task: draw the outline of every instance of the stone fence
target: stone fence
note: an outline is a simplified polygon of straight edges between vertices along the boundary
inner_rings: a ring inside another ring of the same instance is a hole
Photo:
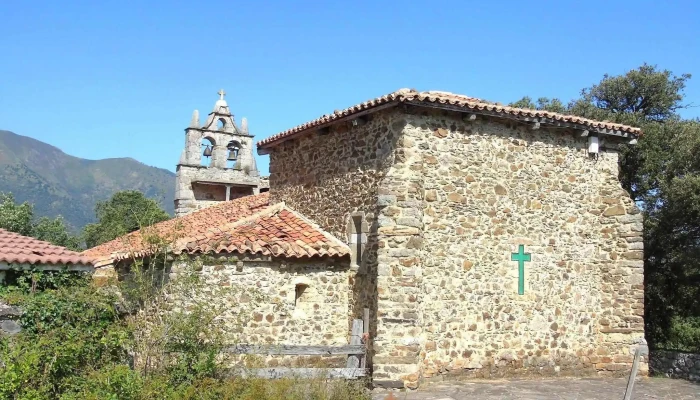
[[[17,320],[18,320],[21,314],[21,310],[19,308],[5,304],[0,301],[0,335],[6,334],[11,335],[20,332],[21,328]]]
[[[649,363],[650,371],[654,374],[661,374],[667,377],[684,379],[692,381],[700,382],[700,354],[679,352],[675,351],[655,350],[650,351]]]

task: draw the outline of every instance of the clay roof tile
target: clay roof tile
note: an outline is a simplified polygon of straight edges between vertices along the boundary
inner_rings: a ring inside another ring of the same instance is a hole
[[[427,106],[444,105],[461,109],[466,112],[470,111],[485,112],[508,118],[519,117],[535,117],[545,119],[544,124],[554,121],[577,125],[582,129],[603,129],[631,135],[635,137],[641,135],[641,129],[631,126],[604,121],[597,121],[575,116],[540,110],[523,109],[491,103],[477,98],[441,91],[434,91],[418,92],[413,89],[400,89],[400,90],[357,104],[329,115],[325,114],[318,118],[274,135],[262,140],[257,143],[258,149],[271,148],[285,140],[311,129],[360,113],[370,113],[384,108],[402,103]]]
[[[44,241],[21,235],[0,228],[0,263],[5,263],[9,264],[52,265],[61,266],[66,265],[73,265],[92,266],[94,258],[79,253]]]
[[[179,231],[176,236],[180,238],[172,246],[173,253],[218,253],[225,252],[252,253],[293,258],[321,256],[325,255],[314,249],[325,247],[335,249],[330,255],[341,257],[349,255],[349,247],[303,216],[288,208],[282,203],[270,205],[268,194],[263,194],[245,197],[200,210],[174,220],[163,222],[147,229],[162,235],[172,234],[177,224]],[[103,258],[110,256],[115,260],[144,256],[149,254],[149,249],[142,241],[143,232],[137,231],[123,237],[88,250],[83,254]]]

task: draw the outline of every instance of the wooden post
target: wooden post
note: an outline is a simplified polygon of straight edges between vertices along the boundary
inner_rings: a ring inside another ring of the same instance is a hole
[[[369,326],[370,312],[369,308],[363,308],[363,338],[365,338],[365,354],[361,357],[360,368],[367,368],[367,357],[369,342]]]
[[[644,344],[640,344],[636,349],[632,368],[624,397],[624,400],[630,400],[632,395],[635,380],[638,369],[641,356],[649,353],[648,346]]]
[[[361,344],[361,340],[363,328],[363,324],[362,320],[356,319],[353,322],[351,333],[350,342],[351,345],[356,345]],[[359,368],[361,355],[349,355],[347,361],[346,368]]]

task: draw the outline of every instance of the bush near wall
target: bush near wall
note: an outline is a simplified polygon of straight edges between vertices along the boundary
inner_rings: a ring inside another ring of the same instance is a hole
[[[231,378],[222,364],[221,343],[216,341],[228,338],[210,323],[215,316],[207,308],[194,306],[184,314],[170,314],[161,294],[169,290],[171,283],[163,284],[161,271],[145,269],[138,272],[123,291],[94,286],[88,277],[52,272],[31,272],[14,273],[8,280],[9,286],[0,288],[0,298],[10,304],[20,306],[23,311],[20,321],[24,330],[15,336],[0,336],[0,399],[227,399],[331,399],[336,400],[369,399],[364,382],[315,379],[282,379],[273,381],[251,378]],[[176,289],[192,292],[204,287],[194,274],[188,274]],[[133,368],[134,350],[151,345],[150,361]],[[178,356],[168,358],[167,364],[159,357],[177,348]],[[157,321],[170,321],[166,328],[157,325]],[[174,348],[172,338],[177,338]]]

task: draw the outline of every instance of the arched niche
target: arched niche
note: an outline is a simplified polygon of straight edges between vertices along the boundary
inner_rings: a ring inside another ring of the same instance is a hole
[[[216,143],[214,139],[208,136],[202,138],[201,143],[201,155],[202,153],[201,162],[201,166],[210,166],[214,147]]]
[[[237,165],[240,155],[240,150],[243,148],[240,142],[236,140],[231,140],[227,145],[227,163],[226,168],[233,168]]]

